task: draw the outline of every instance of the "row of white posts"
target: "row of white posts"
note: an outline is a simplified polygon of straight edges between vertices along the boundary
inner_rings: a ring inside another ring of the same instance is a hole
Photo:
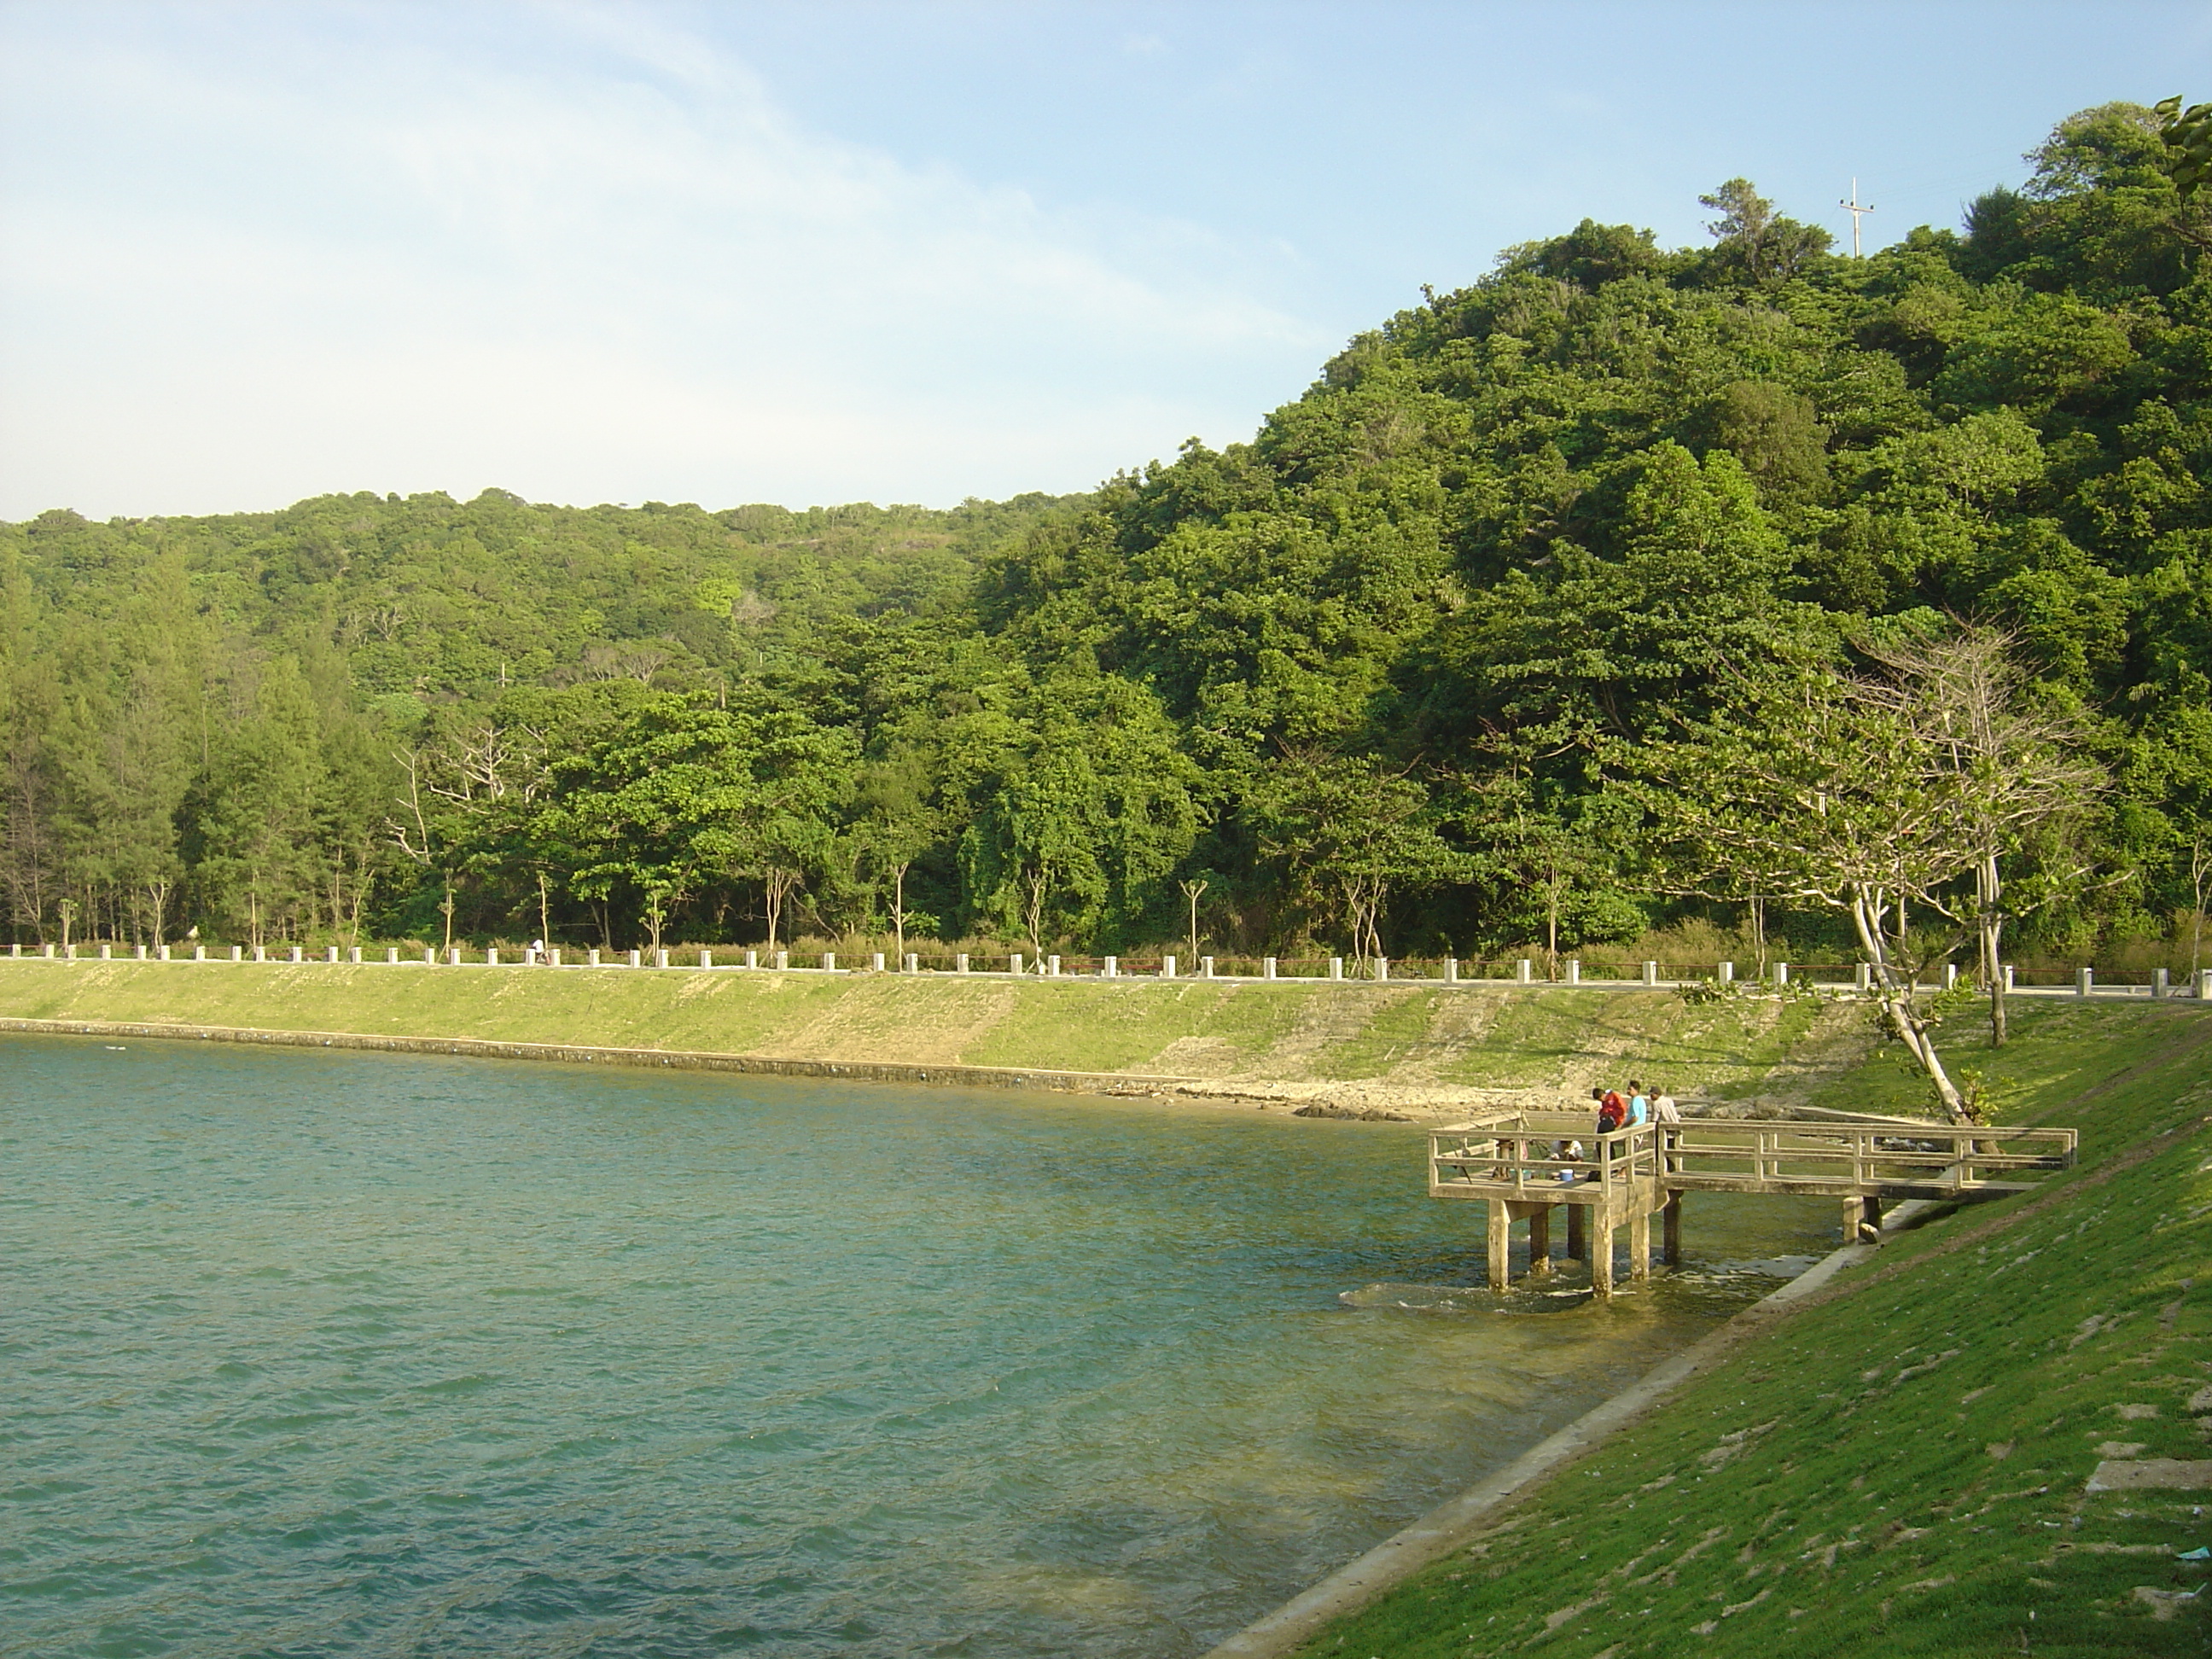
[[[642,967],[647,951],[607,952],[591,947],[580,960],[568,952],[568,965]],[[1053,954],[1033,964],[1020,952],[1009,957],[1008,973],[1018,976],[1032,971],[1046,977],[1061,977],[1061,957]],[[561,947],[530,948],[508,959],[517,965],[561,967],[565,957]],[[331,945],[314,959],[328,963],[363,963],[363,948]],[[178,961],[170,945],[135,945],[131,960]],[[251,961],[309,961],[305,946],[290,945],[283,958],[272,958],[264,946],[252,947]],[[2167,969],[2154,969],[2149,995],[2156,1000],[2176,995]],[[2096,990],[2094,969],[2085,965],[2077,970],[2075,991],[2077,997],[2088,998]],[[2199,1000],[2212,1000],[2212,968],[2198,970],[2191,991]],[[75,945],[62,950],[49,943],[40,949],[43,958],[79,960]],[[1790,984],[1790,963],[1777,961],[1769,969],[1773,984],[1780,988]],[[1179,976],[1179,958],[1170,954],[1163,957],[1158,977],[1172,980]],[[1564,983],[1584,984],[1579,959],[1564,963]],[[1534,983],[1533,961],[1517,961],[1514,983]],[[1871,988],[1871,967],[1863,962],[1856,967],[1856,988],[1863,993]],[[1643,963],[1639,982],[1651,986],[1660,982],[1657,962]],[[1379,982],[1389,980],[1389,958],[1371,959],[1372,977]],[[1123,977],[1119,957],[1103,957],[1102,977]],[[1197,978],[1216,978],[1214,957],[1200,956]],[[1344,980],[1346,958],[1329,957],[1328,979]],[[779,971],[790,969],[790,952],[775,951],[768,965]],[[1443,982],[1460,983],[1458,958],[1446,958]],[[1942,988],[1950,990],[1960,976],[1956,963],[1943,964]],[[907,952],[901,970],[908,975],[921,973],[919,953]],[[763,952],[744,950],[742,968],[759,970]],[[672,950],[662,948],[651,952],[655,968],[672,967]],[[1277,980],[1279,958],[1263,958],[1261,979]],[[967,952],[955,955],[955,974],[975,972]],[[1735,963],[1718,963],[1717,981],[1729,984],[1735,980]],[[454,945],[443,953],[446,965],[463,965],[464,951]],[[697,967],[707,969],[716,966],[712,949],[697,951]],[[249,959],[245,946],[227,946],[227,960],[236,963]],[[869,957],[870,972],[885,972],[885,953],[875,952]],[[483,951],[483,965],[501,966],[501,951],[494,946]],[[420,961],[437,966],[441,959],[436,947],[424,946]],[[822,953],[820,970],[837,972],[836,953]],[[398,947],[385,947],[382,962],[394,966],[403,960]],[[189,961],[211,961],[204,945],[193,945]],[[111,943],[97,945],[97,960],[115,960]],[[2014,969],[2009,964],[2003,969],[2005,989],[2014,990]],[[24,947],[18,942],[9,947],[10,957],[22,958]]]

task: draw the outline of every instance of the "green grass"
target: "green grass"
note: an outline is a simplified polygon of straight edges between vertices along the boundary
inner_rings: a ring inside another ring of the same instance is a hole
[[[1813,1031],[1807,1007],[1756,1000],[1692,1008],[1670,993],[1282,982],[1021,981],[984,975],[884,976],[466,968],[0,960],[0,1015],[349,1031],[382,1035],[708,1050],[818,1060],[975,1065],[1293,1081],[1377,1079],[1386,1083],[1586,1087],[1595,1076],[1665,1078],[1680,1094],[1712,1087],[1758,1091],[1779,1063],[1832,1054],[1835,1030]]]
[[[1503,1514],[1486,1534],[1309,1644],[1307,1655],[1386,1659],[1537,1652],[1577,1659],[1653,1655],[2201,1655],[2209,1650],[2204,1600],[2150,1601],[2200,1586],[2212,1572],[2175,1554],[2212,1541],[2212,1492],[2083,1492],[2106,1442],[2141,1446],[2143,1457],[2212,1459],[2212,1418],[2190,1404],[2212,1381],[2212,1018],[2187,1007],[2039,1007],[2022,1012],[2008,1049],[1978,1056],[2013,1103],[2008,1118],[2077,1124],[2084,1131],[2082,1165],[2036,1194],[1955,1211],[1903,1235],[1804,1309],[1671,1395],[1656,1412]],[[1917,1091],[1880,1060],[1829,1091],[1842,1101],[1897,1105]]]

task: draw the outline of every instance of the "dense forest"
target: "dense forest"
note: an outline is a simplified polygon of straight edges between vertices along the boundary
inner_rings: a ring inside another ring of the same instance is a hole
[[[1649,232],[1586,222],[1356,338],[1245,445],[1199,446],[1078,496],[926,508],[551,508],[505,495],[323,497],[273,514],[91,523],[66,510],[0,529],[1,896],[15,939],[526,939],[617,945],[872,936],[1140,954],[1198,927],[1209,950],[1480,957],[1702,940],[1749,915],[1671,884],[1620,756],[1680,732],[1763,665],[1838,663],[1969,620],[2002,630],[2040,702],[2069,720],[2101,778],[2069,826],[2063,881],[2017,923],[2021,951],[2106,960],[2194,936],[2212,855],[2212,284],[2200,211],[2179,197],[2154,113],[2118,104],[2070,118],[2033,155],[2031,182],[1860,259],[1732,180],[1711,197],[1711,246],[1668,251]],[[1811,950],[1846,948],[1832,921],[1777,912],[1759,919]],[[2020,848],[2021,892],[2050,848]]]

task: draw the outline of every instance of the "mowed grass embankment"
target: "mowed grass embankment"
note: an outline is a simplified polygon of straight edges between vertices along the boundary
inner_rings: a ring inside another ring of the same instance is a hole
[[[1578,1659],[1654,1655],[2203,1655],[2212,1644],[2203,1586],[2212,1565],[2177,1558],[2212,1540],[2212,1490],[2084,1491],[2100,1460],[2212,1460],[2212,1013],[2180,1005],[2022,1008],[2012,1046],[1993,1056],[1961,1032],[1952,1046],[2008,1091],[2007,1121],[2075,1124],[2083,1131],[2081,1165],[2033,1194],[1955,1210],[1901,1233],[1799,1311],[1669,1395],[1656,1412],[1504,1511],[1481,1535],[1308,1644],[1303,1654],[1376,1659],[1540,1653]],[[1826,1091],[1830,1100],[1901,1105],[1912,1093],[1893,1065],[1880,1060]],[[1686,1228],[1695,1231],[1698,1206],[1725,1199],[1686,1199]]]
[[[1658,1077],[1680,1094],[1799,1091],[1864,1051],[1864,1019],[1853,1009],[1752,998],[1694,1006],[1667,990],[1202,981],[1014,980],[1008,977],[635,969],[0,960],[0,1016],[703,1051],[811,1060],[1016,1067],[1218,1079],[1358,1081],[1429,1087],[1583,1089],[1597,1078]]]

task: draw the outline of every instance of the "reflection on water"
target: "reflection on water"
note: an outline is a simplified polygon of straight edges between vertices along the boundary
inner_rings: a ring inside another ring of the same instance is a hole
[[[43,1654],[220,1653],[1089,1655],[1193,1654],[1504,1461],[1770,1285],[1786,1254],[1819,1249],[1830,1205],[1690,1200],[1687,1269],[1605,1305],[1541,1288],[1480,1291],[1480,1209],[1426,1200],[1418,1129],[1102,1102],[386,1057],[9,1039],[0,1071],[0,1622],[11,1648]]]

